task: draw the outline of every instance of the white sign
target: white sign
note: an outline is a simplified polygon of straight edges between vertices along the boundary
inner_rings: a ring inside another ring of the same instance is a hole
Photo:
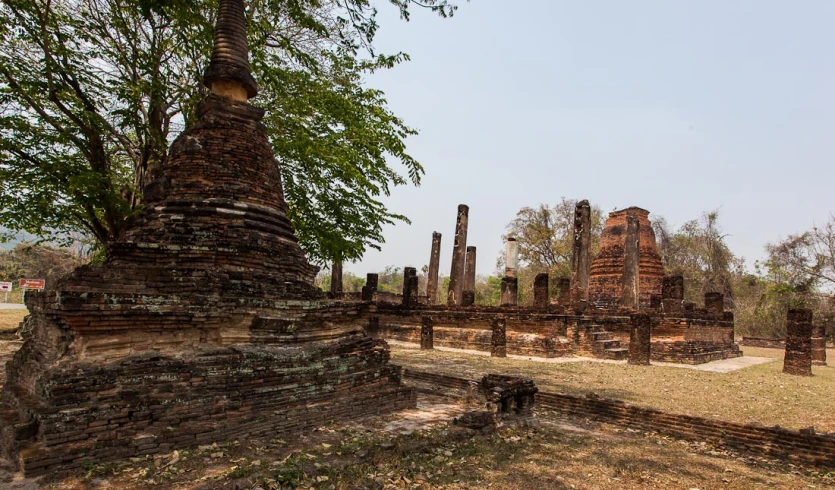
[[[13,282],[0,282],[0,292],[8,292],[12,291]]]

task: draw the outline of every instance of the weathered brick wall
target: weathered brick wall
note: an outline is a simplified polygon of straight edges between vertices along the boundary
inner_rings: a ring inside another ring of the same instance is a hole
[[[433,325],[434,339],[434,346],[477,350],[490,352],[493,324],[498,317],[505,317],[507,324],[507,352],[511,354],[528,355],[542,357],[558,357],[566,355],[571,351],[565,336],[565,320],[563,316],[519,308],[515,309],[481,307],[463,308],[450,308],[438,306],[408,309],[392,305],[378,304],[367,313],[374,318],[373,334],[379,338],[396,340],[419,344],[421,327],[424,317],[431,317]]]
[[[699,318],[680,318],[653,313],[651,317],[651,360],[655,361],[694,364],[741,356],[741,352],[734,342],[734,326],[732,322]],[[606,315],[598,314],[585,317],[568,317],[566,335],[577,353],[582,355],[593,356],[590,333],[597,326],[610,333],[625,346],[630,344],[631,322],[629,315],[621,314]]]
[[[419,344],[422,318],[430,315],[434,324],[436,346],[477,350],[489,352],[492,326],[496,318],[503,317],[507,320],[508,353],[544,357],[552,357],[574,354],[596,356],[591,347],[592,339],[588,331],[591,326],[599,326],[610,333],[627,348],[630,341],[631,322],[627,311],[599,312],[593,315],[580,316],[557,313],[545,313],[535,308],[468,307],[420,306],[406,309],[400,305],[379,304],[370,306],[367,314],[375,318],[375,336]],[[742,355],[733,340],[734,322],[711,319],[695,314],[689,318],[682,318],[653,314],[651,318],[651,359],[657,361],[696,364]]]
[[[794,431],[781,428],[735,423],[712,419],[665,412],[659,410],[631,405],[621,401],[592,397],[584,397],[558,393],[550,393],[539,391],[536,395],[537,406],[557,411],[568,416],[584,418],[615,424],[645,432],[657,432],[692,441],[704,441],[712,444],[745,450],[760,455],[785,459],[801,464],[835,468],[835,434],[816,434],[806,431]],[[428,385],[467,391],[475,381],[432,373],[412,370],[405,370],[404,378]]]
[[[589,302],[602,308],[612,308],[617,306],[621,297],[622,287],[621,283],[624,267],[624,245],[627,214],[633,213],[638,217],[640,225],[639,280],[639,303],[641,308],[649,308],[651,295],[661,295],[663,268],[657,249],[655,236],[648,218],[649,212],[640,208],[632,207],[609,214],[601,237],[600,250],[591,265],[589,284]]]
[[[745,336],[738,343],[739,345],[744,346],[780,349],[785,349],[785,339],[762,338]]]

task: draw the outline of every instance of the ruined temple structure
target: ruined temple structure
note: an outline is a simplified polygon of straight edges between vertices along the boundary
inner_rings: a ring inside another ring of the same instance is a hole
[[[297,430],[334,420],[415,406],[414,392],[400,384],[400,368],[390,365],[388,345],[365,334],[364,303],[327,300],[311,283],[318,269],[308,263],[289,222],[278,168],[261,121],[264,111],[247,103],[258,91],[249,69],[243,0],[220,0],[213,56],[204,77],[211,94],[198,106],[196,123],[173,143],[170,154],[145,190],[146,208],[120,242],[109,246],[105,265],[80,267],[49,290],[26,294],[32,329],[9,365],[0,403],[3,447],[28,475],[219,441]]]
[[[601,250],[591,267],[587,301],[585,283],[590,237],[583,237],[590,226],[589,201],[579,201],[575,216],[575,236],[572,257],[572,278],[548,278],[548,273],[540,273],[533,280],[533,302],[530,306],[518,305],[518,242],[511,236],[507,241],[505,272],[501,282],[500,307],[485,306],[449,301],[445,306],[420,300],[404,308],[401,298],[375,294],[370,297],[368,327],[377,337],[426,345],[427,330],[423,319],[431,318],[432,345],[483,351],[501,357],[511,354],[549,358],[574,355],[627,360],[640,365],[655,361],[697,364],[742,355],[735,342],[733,313],[724,311],[724,298],[721,293],[707,292],[703,308],[683,302],[684,282],[681,276],[664,276],[647,210],[634,207],[611,213],[603,237]],[[459,207],[457,226],[459,236],[466,234],[466,208]],[[464,264],[460,243],[455,248],[452,260]],[[552,300],[548,285],[554,279],[560,294]],[[632,222],[632,238],[627,241],[628,221]],[[623,284],[631,284],[631,290],[624,296]]]
[[[590,270],[588,298],[590,303],[599,308],[612,308],[620,303],[623,293],[622,281],[624,268],[625,245],[627,230],[627,217],[632,214],[638,219],[639,228],[638,308],[649,308],[653,295],[660,295],[662,291],[663,266],[656,245],[656,238],[649,219],[649,211],[636,207],[630,207],[609,214],[601,237],[600,250],[592,262]]]

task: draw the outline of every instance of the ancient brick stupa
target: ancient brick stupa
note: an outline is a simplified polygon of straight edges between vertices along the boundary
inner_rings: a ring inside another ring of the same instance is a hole
[[[664,271],[660,256],[657,250],[656,238],[649,219],[649,211],[636,207],[632,207],[610,213],[601,236],[600,251],[591,263],[589,282],[589,302],[601,308],[616,308],[621,298],[624,267],[624,249],[627,215],[634,214],[638,219],[640,228],[639,251],[638,300],[641,308],[649,307],[651,295],[661,295]]]
[[[400,369],[390,365],[387,344],[367,337],[360,326],[360,304],[327,302],[311,282],[317,268],[308,263],[289,222],[277,165],[261,121],[264,111],[245,102],[258,92],[249,68],[243,0],[221,0],[212,59],[204,77],[212,92],[198,108],[199,121],[177,139],[156,178],[145,190],[146,209],[121,242],[110,245],[106,264],[80,267],[50,290],[26,295],[31,316],[23,345],[7,367],[7,381],[2,393],[2,440],[8,453],[29,475],[211,442],[298,429],[332,420],[414,406],[414,393],[400,384]]]

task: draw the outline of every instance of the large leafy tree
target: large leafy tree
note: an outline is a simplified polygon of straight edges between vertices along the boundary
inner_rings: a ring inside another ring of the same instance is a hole
[[[5,0],[0,6],[0,226],[14,232],[25,231],[47,240],[60,241],[80,231],[105,244],[119,238],[141,207],[143,186],[164,159],[172,139],[193,121],[195,107],[205,94],[199,79],[210,52],[216,0]],[[251,62],[262,91],[254,103],[269,109],[265,122],[282,171],[286,196],[301,244],[316,262],[360,259],[366,247],[380,248],[383,225],[408,219],[387,209],[381,200],[396,185],[419,185],[423,169],[406,151],[405,139],[416,132],[388,109],[383,93],[363,84],[363,76],[376,70],[390,68],[408,58],[405,54],[381,55],[372,48],[377,27],[375,8],[366,0],[254,0],[248,3]],[[407,20],[412,6],[428,9],[446,18],[456,9],[444,0],[389,0]]]

